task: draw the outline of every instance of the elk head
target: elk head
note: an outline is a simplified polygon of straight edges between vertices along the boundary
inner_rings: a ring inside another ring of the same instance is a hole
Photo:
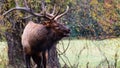
[[[66,11],[59,15],[58,16],[59,12],[59,10],[57,14],[55,14],[55,5],[53,11],[51,14],[46,12],[46,8],[43,7],[43,10],[46,15],[44,16],[49,19],[48,21],[44,21],[43,24],[44,25],[48,28],[52,29],[53,33],[54,31],[55,37],[56,35],[58,40],[64,37],[69,36],[70,31],[71,30],[62,23],[59,23],[58,19],[59,19],[68,12],[69,7],[67,5],[67,7]]]

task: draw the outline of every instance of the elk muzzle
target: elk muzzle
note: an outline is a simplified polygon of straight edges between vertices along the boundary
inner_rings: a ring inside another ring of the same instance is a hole
[[[66,37],[70,36],[70,29],[67,27],[63,28],[64,31],[63,36]]]

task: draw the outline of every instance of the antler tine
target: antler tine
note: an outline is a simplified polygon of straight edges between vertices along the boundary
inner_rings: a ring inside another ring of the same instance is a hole
[[[58,9],[58,12],[54,15],[52,19],[55,19],[56,17],[60,12],[60,6]]]
[[[51,19],[54,15],[47,12],[46,13],[46,8],[44,0],[42,0],[42,12],[44,16],[50,19]]]
[[[54,15],[55,13],[55,11],[56,7],[55,9],[56,5],[55,3],[53,10],[54,11],[50,14]]]
[[[69,6],[67,6],[67,8],[65,12],[55,17],[54,20],[57,20],[68,12],[69,8]]]
[[[42,11],[45,15],[46,13],[46,8],[44,0],[42,0]]]
[[[18,6],[19,8],[18,1],[16,0],[14,0],[17,8]]]
[[[24,0],[24,4],[26,8],[29,8],[27,4],[27,2],[28,1]]]
[[[51,19],[54,19],[59,13],[58,11],[56,15],[55,13],[56,7],[55,9],[56,5],[54,5],[53,10],[51,14],[47,12],[46,11],[46,15]],[[55,15],[54,16],[54,14],[55,14]]]

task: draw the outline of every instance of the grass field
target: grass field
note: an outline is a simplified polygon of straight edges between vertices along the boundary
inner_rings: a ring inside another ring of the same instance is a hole
[[[66,52],[59,56],[61,64],[62,65],[69,65],[69,67],[78,68],[87,68],[88,65],[88,68],[107,68],[108,64],[107,66],[106,57],[109,62],[110,67],[113,68],[114,68],[115,58],[117,58],[117,64],[118,62],[117,68],[120,68],[120,62],[119,64],[120,58],[120,38],[115,38],[117,39],[113,39],[99,40],[100,41],[94,40],[84,40],[86,39],[78,40],[71,40],[68,48]],[[60,53],[64,51],[66,49],[69,42],[68,40],[65,40],[61,42],[58,45],[58,50],[59,50],[61,51],[57,51]]]
[[[7,57],[7,43],[5,42],[0,42],[0,68],[5,68],[5,65],[7,65],[8,58]]]
[[[108,66],[106,61],[106,57],[108,61],[111,68],[115,68],[113,67],[115,62],[115,58],[117,58],[117,64],[118,62],[117,68],[120,68],[120,42],[120,38],[116,38],[114,39],[98,40],[90,40],[80,39],[82,40],[75,39],[68,41],[70,40],[64,40],[60,41],[57,47],[57,48],[59,55],[59,59],[62,66],[67,66],[73,68],[88,68],[86,67],[91,68],[106,68]],[[7,46],[6,42],[0,42],[0,68],[4,68],[4,65],[6,65],[8,60],[7,57]]]

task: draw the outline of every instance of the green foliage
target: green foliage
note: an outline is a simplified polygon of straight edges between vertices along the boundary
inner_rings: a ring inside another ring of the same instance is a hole
[[[119,10],[120,10],[118,6],[119,5],[119,1],[117,0],[112,1],[112,0],[107,1],[107,0],[102,1],[102,2],[98,0],[92,0],[90,4],[92,7],[91,11],[89,12],[91,12],[91,16],[96,20],[98,21],[96,22],[100,22],[99,23],[103,28],[103,30],[109,34],[109,33],[113,32],[113,28],[111,27],[113,27],[115,23],[119,23],[120,21]]]
[[[49,3],[51,1],[49,0],[45,0],[45,2]]]
[[[68,19],[67,19],[70,23],[69,23],[72,30],[72,35],[70,36],[83,36],[87,37],[90,36],[88,37],[96,36],[94,37],[104,36],[108,36],[106,35],[112,36],[116,36],[114,32],[115,32],[114,29],[116,26],[113,24],[120,23],[120,3],[119,5],[120,1],[118,0],[113,0],[115,1],[109,0],[89,0],[91,1],[87,0],[78,0],[74,1],[73,3],[73,1],[69,3],[69,6],[71,6],[71,9],[74,9],[69,12],[70,15],[66,15],[70,18]],[[119,33],[117,36],[120,35]],[[70,24],[72,23],[74,24]]]

